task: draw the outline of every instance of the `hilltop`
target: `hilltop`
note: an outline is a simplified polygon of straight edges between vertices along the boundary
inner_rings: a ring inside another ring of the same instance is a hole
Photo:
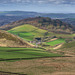
[[[28,41],[32,41],[35,37],[43,37],[44,35],[47,31],[42,29],[40,29],[34,26],[27,24],[23,24],[25,25],[18,26],[13,28],[7,31],[18,36]]]
[[[0,47],[32,47],[34,46],[30,44],[17,36],[14,35],[2,30],[0,30]]]
[[[75,13],[41,13],[29,11],[2,11],[4,12],[0,12],[0,26],[10,23],[14,22],[15,21],[21,20],[25,18],[35,17],[39,16],[44,17],[48,17],[54,19],[59,19],[64,22],[69,23],[73,25],[75,24],[74,22],[75,14]]]
[[[59,32],[66,33],[64,32],[69,33],[74,30],[74,27],[71,25],[61,21],[57,19],[55,20],[52,19],[47,17],[36,17],[34,18],[29,18],[17,21],[14,22],[0,27],[0,29],[5,30],[9,30],[15,27],[20,26],[24,24],[30,24],[41,29],[42,29],[46,30],[50,32],[50,31],[55,32]]]

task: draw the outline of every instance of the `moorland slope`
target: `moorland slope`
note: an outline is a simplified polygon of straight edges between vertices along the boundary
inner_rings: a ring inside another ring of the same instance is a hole
[[[34,46],[30,44],[17,36],[14,35],[2,30],[0,30],[0,47],[32,47]]]

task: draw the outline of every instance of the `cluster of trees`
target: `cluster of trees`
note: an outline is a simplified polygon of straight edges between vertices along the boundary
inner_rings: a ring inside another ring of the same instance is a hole
[[[60,30],[61,32],[61,30],[65,31],[68,30],[66,31],[71,30],[72,31],[73,30],[73,26],[69,24],[63,22],[57,19],[56,20],[46,17],[42,17],[38,16],[40,17],[30,18],[25,19],[18,21],[17,21],[7,25],[7,27],[5,25],[2,29],[6,30],[6,28],[10,27],[11,27],[12,24],[12,28],[15,26],[26,24],[30,24],[42,29],[48,30],[48,31],[52,30],[56,31],[54,30]]]
[[[63,22],[58,19],[54,20],[50,18],[46,17],[47,18],[42,17],[38,17],[39,19],[38,18],[38,23],[42,24],[41,25],[41,26],[45,26],[46,25],[47,26],[52,25],[57,27],[58,28],[66,29],[70,27],[71,28],[73,27],[69,24]]]

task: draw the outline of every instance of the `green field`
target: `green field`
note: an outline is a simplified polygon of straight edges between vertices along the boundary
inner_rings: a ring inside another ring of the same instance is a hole
[[[62,47],[63,48],[71,48],[75,47],[75,41],[73,41],[69,43],[65,43]]]
[[[43,30],[28,24],[24,24],[26,25],[22,25],[14,28],[8,31],[9,32],[13,34],[17,35],[22,38],[28,41],[34,40],[32,39],[35,37],[42,37],[43,36],[45,32],[48,32],[45,30]]]
[[[65,39],[59,39],[49,42],[47,42],[47,44],[53,46],[61,43],[65,43]]]
[[[25,24],[11,29],[9,30],[8,31],[8,32],[16,35],[28,41],[32,41],[35,37],[44,37],[44,36],[47,31],[47,30],[40,29],[34,26],[27,24]],[[46,36],[51,36],[52,37],[53,36],[67,38],[73,38],[75,35],[75,34],[60,34],[60,35],[56,33],[51,32],[47,32],[49,33],[45,36],[48,37]]]
[[[36,48],[5,48],[7,47],[3,48],[5,47],[0,47],[0,61],[7,60],[16,60],[29,59],[37,58],[46,57],[57,57],[62,55],[51,53],[50,53],[42,49]]]

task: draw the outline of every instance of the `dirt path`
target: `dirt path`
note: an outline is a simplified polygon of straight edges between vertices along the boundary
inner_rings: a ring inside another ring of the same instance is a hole
[[[63,43],[59,45],[53,48],[53,49],[57,49],[62,48],[60,47],[64,44]]]
[[[58,39],[59,38],[55,38],[53,39],[52,39],[46,42],[50,42]]]

